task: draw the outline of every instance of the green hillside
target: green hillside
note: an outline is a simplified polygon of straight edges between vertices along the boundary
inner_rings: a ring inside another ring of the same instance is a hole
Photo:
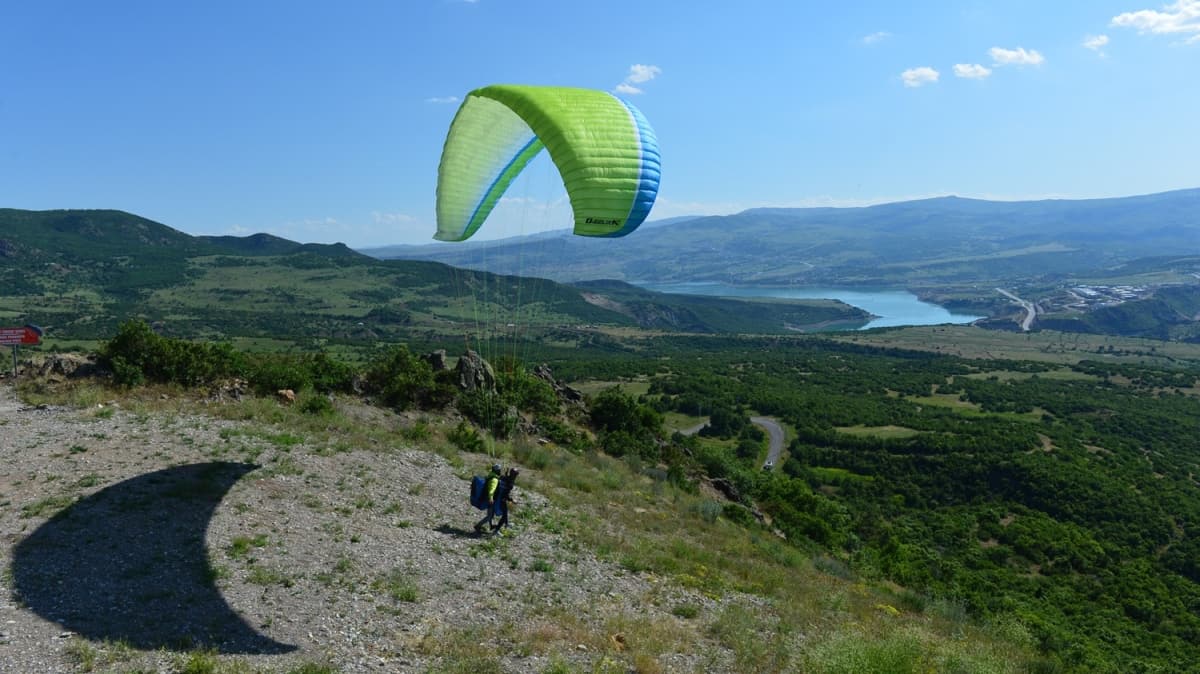
[[[1165,367],[1126,366],[1078,359],[1068,365],[952,356],[800,340],[664,339],[620,359],[580,357],[554,364],[557,371],[582,377],[605,371],[648,382],[647,403],[664,412],[722,419],[724,445],[691,444],[691,453],[710,476],[726,478],[766,513],[789,540],[815,540],[863,577],[896,582],[913,592],[905,606],[955,608],[988,621],[1019,620],[1057,664],[1041,671],[1185,671],[1200,658],[1200,494],[1196,420],[1200,418],[1200,360],[1161,359]],[[759,451],[742,452],[751,414],[769,415],[786,423],[795,434],[779,473],[763,473]],[[1003,338],[1018,346],[1024,335]]]
[[[687,609],[673,628],[714,658],[730,649],[736,662],[689,671],[940,672],[1072,672],[1189,671],[1179,663],[1200,662],[1200,495],[1199,491],[1200,346],[1139,341],[1058,335],[1059,352],[1046,352],[1047,334],[1016,335],[962,327],[871,331],[862,338],[919,338],[928,351],[868,346],[854,332],[837,338],[626,335],[608,344],[542,352],[559,380],[591,393],[581,402],[525,363],[499,358],[495,389],[458,389],[453,370],[439,371],[405,346],[379,350],[367,365],[339,362],[324,353],[244,353],[222,345],[163,338],[145,325],[130,324],[103,348],[121,390],[96,390],[105,380],[67,385],[57,394],[84,404],[123,395],[121,408],[138,409],[139,401],[203,396],[220,382],[243,381],[248,392],[294,388],[300,396],[291,408],[267,399],[200,406],[209,413],[274,421],[288,432],[242,431],[248,437],[277,438],[281,449],[264,460],[273,471],[370,448],[384,455],[410,445],[480,464],[480,451],[529,468],[528,484],[565,509],[560,516],[523,518],[519,536],[555,535],[547,560],[588,551],[663,588],[687,588],[716,603],[748,598],[751,608],[692,624],[704,611]],[[575,615],[539,613],[551,653],[581,643]],[[626,670],[658,667],[656,639],[631,639],[643,661],[618,642],[603,652]],[[788,442],[773,469],[763,470],[766,441],[753,416],[768,416],[783,424]],[[448,615],[436,639],[481,640],[479,627]],[[297,573],[288,591],[325,592],[329,585]],[[59,387],[52,381],[27,381],[22,388],[36,401]],[[500,630],[483,633],[525,649],[535,638]],[[967,347],[970,339],[987,340],[966,357],[932,352]],[[361,409],[368,402],[404,413],[395,417]],[[700,421],[710,422],[698,436],[675,433]],[[1026,352],[1044,359],[988,356],[992,352]],[[238,445],[195,448],[222,457]],[[365,501],[344,511],[347,518],[376,506]],[[307,503],[327,502],[316,482]],[[527,611],[532,595],[521,595],[512,608]],[[415,555],[444,555],[421,544]],[[73,490],[73,476],[53,483]]]
[[[587,296],[613,310],[630,317],[641,327],[680,332],[711,333],[778,333],[781,319],[786,329],[800,332],[836,329],[857,329],[871,318],[866,312],[834,300],[808,300],[736,299],[655,293],[620,281],[575,282],[574,286],[589,292]]]
[[[47,327],[50,339],[96,339],[112,333],[120,322],[132,317],[143,318],[169,334],[212,338],[253,337],[303,342],[314,339],[330,339],[362,344],[378,339],[436,339],[448,335],[485,337],[573,330],[582,325],[704,332],[735,331],[781,333],[834,321],[849,324],[864,319],[862,311],[843,305],[803,303],[746,303],[638,293],[637,311],[615,311],[620,302],[606,299],[607,290],[587,292],[547,280],[460,270],[437,262],[376,260],[341,245],[300,244],[265,234],[242,237],[192,237],[161,224],[119,211],[21,211],[0,209],[0,316]]]

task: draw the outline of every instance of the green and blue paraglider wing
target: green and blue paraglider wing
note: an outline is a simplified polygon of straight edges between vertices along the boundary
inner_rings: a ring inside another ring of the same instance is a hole
[[[464,241],[478,230],[514,179],[544,147],[561,175],[574,213],[574,234],[586,236],[617,237],[630,233],[644,221],[655,201],[660,177],[660,158],[656,138],[646,118],[632,105],[606,92],[574,88],[509,85],[494,85],[469,92],[451,124],[439,166],[436,240]]]

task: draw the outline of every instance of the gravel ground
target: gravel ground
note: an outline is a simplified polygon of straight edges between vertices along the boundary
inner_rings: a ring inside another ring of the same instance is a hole
[[[254,671],[287,671],[309,662],[345,672],[422,672],[437,669],[468,652],[499,657],[503,672],[540,672],[557,659],[591,672],[606,656],[618,661],[626,643],[649,635],[610,633],[614,624],[651,620],[665,629],[676,627],[704,638],[702,625],[721,609],[714,600],[643,574],[632,574],[574,545],[559,524],[572,515],[518,484],[513,530],[507,537],[477,537],[470,530],[479,513],[466,502],[469,473],[485,470],[486,458],[458,470],[440,455],[410,447],[375,449],[315,446],[282,430],[210,417],[130,412],[111,404],[90,409],[26,408],[16,399],[8,383],[0,383],[0,537],[4,572],[0,578],[0,672],[178,671],[186,654],[203,647]],[[720,671],[731,667],[719,646],[704,642],[703,653],[660,653],[653,665],[660,671]],[[700,607],[700,616],[689,622],[670,613],[681,602]]]

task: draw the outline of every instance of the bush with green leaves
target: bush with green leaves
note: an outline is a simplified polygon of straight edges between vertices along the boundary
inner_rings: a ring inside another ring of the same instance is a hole
[[[649,405],[641,403],[621,391],[619,387],[611,387],[598,393],[591,405],[591,421],[600,433],[602,445],[606,453],[615,456],[634,454],[647,458],[656,458],[660,450],[659,438],[662,434],[662,415]]]
[[[325,417],[333,415],[335,411],[333,404],[329,398],[324,395],[317,394],[308,396],[299,406],[300,411],[308,415]]]
[[[229,344],[194,342],[161,336],[142,320],[131,320],[121,324],[116,335],[101,347],[100,362],[111,370],[118,385],[130,387],[139,385],[145,381],[192,386],[211,382],[220,378],[240,375],[247,369],[244,354],[236,351]]]
[[[750,425],[746,414],[734,408],[723,406],[715,406],[709,412],[709,424],[700,430],[701,435],[711,437],[730,438],[739,436],[746,427]]]
[[[353,391],[358,373],[354,366],[334,360],[324,353],[298,354],[263,353],[250,356],[246,376],[252,388],[261,395],[268,395],[280,390],[287,389],[295,391],[311,390],[321,393],[343,392],[348,393]]]
[[[247,379],[252,389],[260,395],[269,395],[277,391],[287,389],[294,391],[306,390],[312,387],[311,373],[295,358],[280,354],[262,354],[254,359],[247,372]]]
[[[515,432],[521,421],[521,412],[544,416],[558,411],[558,399],[550,385],[527,372],[515,361],[503,359],[496,378],[496,391],[477,389],[458,394],[457,407],[462,413],[499,438],[507,438]]]
[[[456,406],[462,414],[473,421],[481,427],[487,429],[499,438],[507,437],[508,430],[504,423],[505,407],[501,398],[497,393],[480,389],[461,392],[458,396]]]
[[[526,371],[520,363],[510,359],[501,359],[497,366],[497,391],[506,404],[513,406],[520,410],[537,414],[547,414],[558,411],[558,400],[554,391],[548,383]]]
[[[354,391],[354,384],[359,375],[357,368],[350,364],[333,359],[327,353],[319,352],[302,356],[302,360],[310,373],[313,389],[321,393],[350,393]]]
[[[539,432],[545,437],[559,446],[575,451],[583,451],[588,446],[587,435],[576,430],[569,424],[549,415],[540,414],[535,417],[535,424]]]
[[[474,453],[480,453],[484,451],[485,445],[483,439],[474,427],[464,421],[460,423],[446,435],[450,442],[461,450]]]
[[[369,364],[364,377],[367,390],[371,393],[378,395],[383,403],[400,411],[406,410],[418,405],[424,400],[428,400],[431,392],[440,384],[435,379],[431,365],[410,351],[405,344],[395,346]]]

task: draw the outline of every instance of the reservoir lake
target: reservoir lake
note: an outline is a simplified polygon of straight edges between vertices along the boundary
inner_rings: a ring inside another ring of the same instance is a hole
[[[759,297],[801,299],[835,299],[868,312],[876,316],[860,329],[883,327],[969,323],[984,316],[953,313],[941,306],[921,301],[916,295],[905,290],[877,289],[853,289],[826,287],[790,287],[736,286],[712,282],[654,283],[635,282],[641,288],[666,293],[729,297]]]

